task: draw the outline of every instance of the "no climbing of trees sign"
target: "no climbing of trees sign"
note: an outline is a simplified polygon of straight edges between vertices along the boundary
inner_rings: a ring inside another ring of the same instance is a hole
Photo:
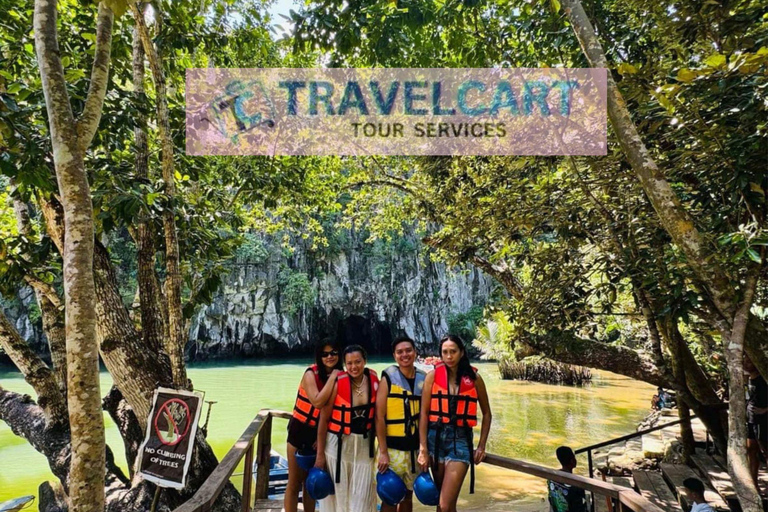
[[[180,489],[184,487],[186,478],[192,455],[203,395],[198,393],[159,387],[155,392],[152,409],[149,417],[145,439],[139,451],[139,471],[144,478],[160,486]]]

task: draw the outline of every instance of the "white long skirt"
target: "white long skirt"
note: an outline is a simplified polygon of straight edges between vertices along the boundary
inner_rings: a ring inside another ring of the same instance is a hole
[[[335,494],[327,497],[319,502],[321,512],[376,512],[377,497],[375,483],[375,458],[369,458],[369,439],[357,434],[346,435],[342,437],[342,450],[340,483],[335,483],[338,443],[338,437],[334,434],[328,433],[326,441],[325,453],[329,472],[335,484]]]

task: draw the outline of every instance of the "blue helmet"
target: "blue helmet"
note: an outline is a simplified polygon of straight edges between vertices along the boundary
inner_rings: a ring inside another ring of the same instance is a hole
[[[377,494],[386,505],[395,506],[405,498],[407,491],[407,487],[401,478],[391,469],[387,469],[384,473],[377,473]]]
[[[419,501],[423,504],[429,506],[437,506],[439,503],[440,492],[428,472],[422,472],[415,480],[413,486],[414,493]]]
[[[296,451],[296,459],[298,464],[303,470],[307,471],[311,470],[314,466],[316,459],[316,452],[309,452],[303,453]]]
[[[316,500],[321,500],[334,493],[334,486],[331,477],[327,471],[314,467],[309,470],[306,482],[306,487],[307,491],[312,498]]]

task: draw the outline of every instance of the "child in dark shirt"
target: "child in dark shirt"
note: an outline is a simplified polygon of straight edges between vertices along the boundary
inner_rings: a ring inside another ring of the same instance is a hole
[[[550,512],[587,512],[586,492],[583,489],[566,484],[552,481],[548,481],[548,494],[550,506]],[[576,458],[572,449],[565,446],[561,446],[556,451],[557,458],[561,465],[560,470],[565,472],[572,473],[577,464]]]

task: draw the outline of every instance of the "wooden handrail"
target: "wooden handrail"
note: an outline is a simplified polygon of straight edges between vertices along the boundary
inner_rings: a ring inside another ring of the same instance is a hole
[[[534,464],[493,454],[487,454],[484,463],[532,475],[561,483],[575,486],[591,492],[614,498],[635,512],[666,512],[650,502],[642,496],[632,490],[606,482],[573,474]]]
[[[283,419],[290,419],[292,415],[285,411],[262,409],[257,415],[208,478],[191,499],[172,512],[208,512],[231,477],[235,469],[246,454],[252,454],[254,440],[264,429],[264,434],[271,431],[271,419],[275,417]],[[530,463],[493,454],[487,454],[484,463],[524,473],[565,484],[576,486],[585,490],[615,499],[635,512],[665,512],[637,493],[624,487]],[[268,468],[270,439],[260,440],[260,450],[257,455],[261,474],[264,467],[267,471],[267,476],[262,479],[268,484]],[[249,482],[245,485],[250,485],[250,472],[246,470]],[[259,485],[255,496],[259,497],[259,490]],[[249,506],[248,502],[244,501],[244,507]]]
[[[650,428],[634,432],[629,434],[591,445],[577,449],[573,452],[578,455],[579,454],[590,451],[610,445],[625,441],[659,430],[680,424],[683,420],[674,420],[674,421],[655,426]],[[690,420],[697,418],[697,415],[691,415]]]
[[[260,411],[250,424],[192,498],[173,511],[176,512],[208,512],[229,480],[232,474],[248,450],[252,448],[253,440],[270,416],[271,411],[266,409]]]

